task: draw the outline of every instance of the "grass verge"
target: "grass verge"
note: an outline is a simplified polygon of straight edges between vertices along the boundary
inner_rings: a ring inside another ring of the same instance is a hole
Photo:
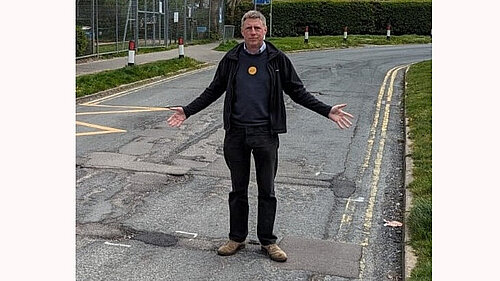
[[[76,98],[81,97],[127,84],[159,76],[163,76],[168,77],[182,70],[199,69],[203,63],[188,57],[181,58],[183,59],[176,58],[168,60],[163,60],[145,64],[124,67],[120,69],[100,72],[99,73],[83,75],[76,77]]]
[[[410,233],[410,244],[415,251],[418,258],[416,267],[412,271],[410,281],[432,280],[432,60],[412,65],[407,74],[407,85],[405,101],[406,107],[406,113],[409,120],[409,137],[412,141],[412,158],[414,166],[412,171],[413,179],[409,186],[413,196],[413,204],[408,219],[408,225]]]
[[[275,45],[276,47],[285,52],[290,51],[315,49],[336,48],[342,48],[355,47],[367,45],[389,45],[412,44],[420,44],[431,43],[432,41],[430,36],[409,35],[395,36],[391,36],[390,40],[386,40],[386,36],[366,35],[350,35],[346,41],[343,40],[343,36],[310,36],[308,42],[309,43],[304,43],[304,37],[296,37],[268,38],[267,40]],[[220,51],[228,51],[238,43],[234,40],[232,40],[220,44],[215,50]]]

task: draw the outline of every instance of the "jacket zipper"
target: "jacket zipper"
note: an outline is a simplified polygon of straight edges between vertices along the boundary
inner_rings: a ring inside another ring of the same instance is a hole
[[[227,117],[228,131],[231,127],[231,123],[232,105],[232,101],[234,93],[234,78],[238,70],[240,64],[236,63],[235,69],[236,70],[231,72],[231,77],[229,77],[230,89],[230,93],[225,92],[227,93],[225,94],[229,94],[228,107],[228,113],[226,119]]]
[[[275,80],[275,74],[271,65],[269,61],[268,63],[268,70],[270,77],[271,82],[270,99],[269,105],[270,107],[269,115],[270,119],[270,128],[271,134],[274,134],[274,122],[273,118],[274,106],[274,102]]]

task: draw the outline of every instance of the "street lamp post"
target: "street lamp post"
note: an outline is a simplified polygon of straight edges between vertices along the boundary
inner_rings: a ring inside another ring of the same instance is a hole
[[[270,0],[270,37],[272,37],[272,0]]]
[[[257,4],[262,5],[270,4],[269,24],[270,28],[269,31],[270,38],[272,35],[272,0],[253,0],[254,2],[254,10],[257,10]]]

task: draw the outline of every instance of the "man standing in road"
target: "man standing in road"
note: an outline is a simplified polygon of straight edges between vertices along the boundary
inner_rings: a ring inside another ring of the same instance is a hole
[[[225,132],[224,147],[224,156],[231,175],[232,189],[229,194],[230,228],[228,241],[217,250],[218,254],[223,256],[232,255],[245,246],[245,241],[248,234],[248,188],[250,173],[250,158],[253,153],[258,188],[257,235],[262,248],[272,260],[282,262],[287,261],[287,254],[276,244],[277,238],[273,233],[277,204],[274,189],[274,183],[278,162],[279,134],[286,133],[286,116],[283,92],[290,96],[293,101],[333,121],[342,129],[350,127],[352,115],[342,110],[347,104],[329,106],[318,100],[305,89],[292,64],[288,57],[269,42],[263,40],[267,31],[266,18],[259,12],[253,10],[245,13],[241,21],[241,32],[245,41],[239,44],[225,55],[219,64],[213,80],[200,96],[186,106],[171,108],[175,113],[166,120],[171,127],[179,127],[188,117],[201,111],[215,101],[225,92],[223,119]]]

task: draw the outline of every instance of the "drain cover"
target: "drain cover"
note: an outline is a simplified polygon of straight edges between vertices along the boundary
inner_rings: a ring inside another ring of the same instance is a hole
[[[172,246],[176,244],[177,244],[178,240],[175,236],[159,232],[143,232],[133,237],[132,239],[135,240],[141,241],[145,243],[157,246],[166,247]]]

